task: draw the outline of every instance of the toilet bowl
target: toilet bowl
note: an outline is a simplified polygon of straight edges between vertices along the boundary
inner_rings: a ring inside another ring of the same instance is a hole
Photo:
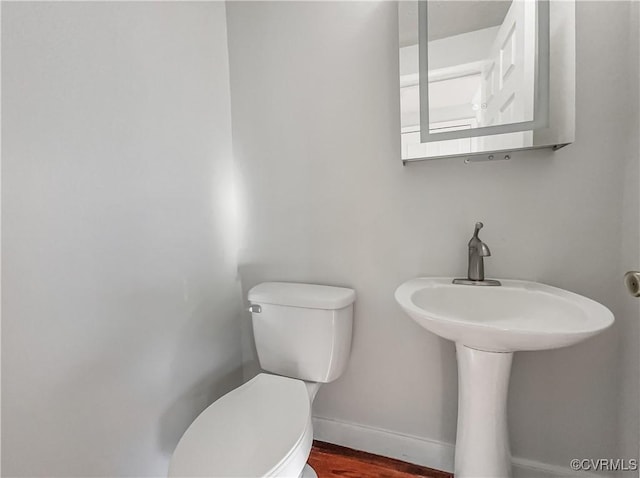
[[[311,405],[320,384],[336,380],[344,371],[350,353],[353,312],[355,293],[352,289],[308,284],[270,282],[261,284],[250,290],[248,297],[252,305],[252,319],[256,348],[261,368],[269,373],[262,373],[220,398],[201,413],[189,427],[179,442],[173,454],[169,468],[169,477],[297,477],[312,478],[317,476],[306,462],[310,453],[313,437],[311,418]]]
[[[204,476],[211,477],[259,477],[300,476],[310,451],[313,438],[310,403],[305,385],[299,380],[267,374],[260,374],[251,380],[220,398],[199,415],[180,440],[171,461],[169,476],[174,477]]]

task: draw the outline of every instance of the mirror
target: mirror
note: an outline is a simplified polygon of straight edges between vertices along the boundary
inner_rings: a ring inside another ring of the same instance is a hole
[[[574,133],[575,83],[575,2],[563,0],[422,0],[399,2],[400,89],[402,162],[434,158],[485,155],[491,153],[545,147],[558,148],[572,142]]]

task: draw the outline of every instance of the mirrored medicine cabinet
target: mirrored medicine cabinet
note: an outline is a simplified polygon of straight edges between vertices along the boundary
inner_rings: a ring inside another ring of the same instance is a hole
[[[403,163],[439,158],[462,157],[472,160],[502,159],[519,150],[542,148],[558,149],[574,141],[575,129],[575,0],[400,0],[398,4],[399,34],[401,129],[401,156]]]

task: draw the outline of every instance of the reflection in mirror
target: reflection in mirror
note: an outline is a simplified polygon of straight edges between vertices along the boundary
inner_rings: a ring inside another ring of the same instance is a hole
[[[433,1],[428,4],[428,21],[429,133],[436,132],[445,128],[449,130],[464,129],[534,120],[534,83],[536,51],[536,3],[529,1],[458,1]]]
[[[549,128],[550,75],[550,21],[549,2],[532,0],[399,1],[400,82],[402,159],[472,154],[487,151],[512,150],[537,147],[554,136],[543,131]],[[560,48],[570,51],[573,43],[560,38]],[[573,20],[566,25],[573,34]],[[563,15],[557,15],[556,23],[563,21]],[[573,102],[565,102],[565,106],[572,106]],[[574,94],[572,84],[569,93]]]

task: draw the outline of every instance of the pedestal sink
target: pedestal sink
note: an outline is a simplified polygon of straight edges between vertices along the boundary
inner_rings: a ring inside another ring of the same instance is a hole
[[[408,315],[427,330],[456,343],[459,383],[458,418],[454,470],[456,478],[487,477],[495,478],[511,476],[511,461],[507,430],[506,407],[509,377],[513,352],[550,349],[568,346],[584,340],[611,326],[614,320],[613,314],[604,306],[583,296],[539,283],[515,280],[501,280],[502,286],[488,287],[452,284],[453,278],[417,278],[406,282],[397,289],[395,295],[396,300]]]

